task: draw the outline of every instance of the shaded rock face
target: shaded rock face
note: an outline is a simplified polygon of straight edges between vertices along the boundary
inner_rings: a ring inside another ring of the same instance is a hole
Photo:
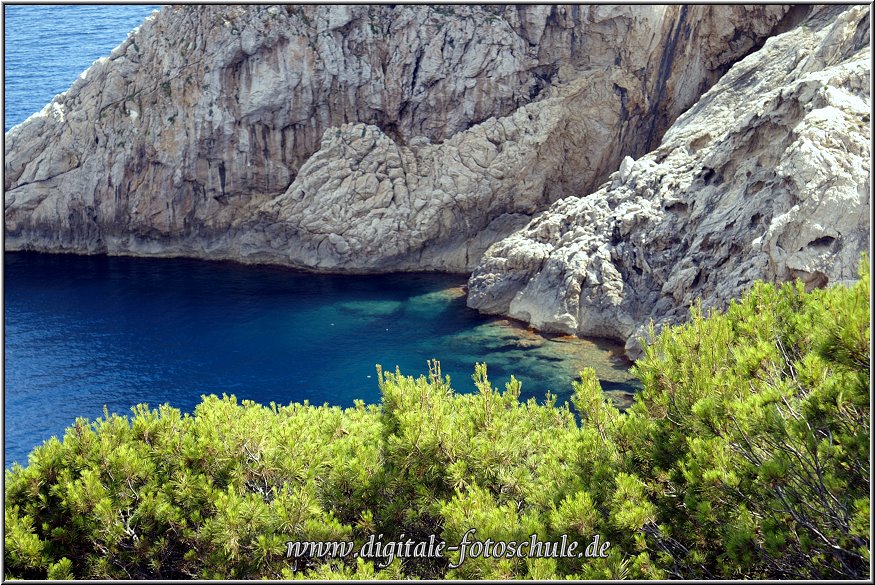
[[[5,195],[6,249],[221,258],[334,271],[471,270],[489,245],[521,228],[534,214],[562,196],[591,192],[628,155],[638,157],[657,144],[668,126],[732,65],[793,17],[783,6],[508,6],[359,6],[171,6],[152,16],[107,58],[98,61],[64,94],[6,135]]]
[[[470,278],[468,306],[521,319],[540,329],[625,339],[630,357],[640,356],[640,339],[650,318],[659,325],[685,320],[690,305],[701,297],[704,307],[722,307],[757,280],[784,281],[800,277],[809,288],[856,278],[860,256],[870,245],[870,8],[832,6],[814,11],[800,26],[768,40],[762,49],[738,63],[668,130],[658,149],[636,160],[627,156],[609,180],[590,196],[562,198],[518,232],[492,246]]]

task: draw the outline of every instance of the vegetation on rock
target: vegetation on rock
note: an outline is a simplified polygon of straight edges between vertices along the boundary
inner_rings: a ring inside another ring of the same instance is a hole
[[[491,387],[484,364],[474,368],[478,393],[457,396],[435,362],[427,378],[380,372],[382,403],[345,409],[301,404],[264,406],[230,397],[207,396],[191,416],[170,407],[135,406],[131,418],[108,414],[95,422],[79,419],[60,441],[53,438],[33,451],[27,467],[16,466],[6,474],[5,543],[6,578],[401,578],[410,576],[461,578],[868,578],[870,539],[869,272],[865,261],[857,284],[805,292],[801,284],[759,284],[724,312],[705,315],[694,307],[690,324],[663,329],[635,367],[645,387],[630,410],[620,413],[605,400],[593,371],[584,371],[574,385],[573,406],[520,401],[516,380],[501,391]],[[478,540],[558,540],[562,534],[585,545],[596,534],[611,544],[606,558],[469,558],[457,567],[458,551],[437,559],[396,559],[384,569],[375,561],[352,558],[286,558],[286,541],[356,541],[356,550],[374,533],[385,541],[436,535],[452,546],[472,527]]]

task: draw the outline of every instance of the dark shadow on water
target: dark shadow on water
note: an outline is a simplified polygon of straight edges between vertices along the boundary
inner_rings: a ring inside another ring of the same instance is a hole
[[[603,391],[607,392],[611,391],[624,392],[631,394],[633,394],[641,390],[643,387],[640,381],[636,380],[628,382],[618,382],[599,379]]]
[[[373,365],[415,376],[427,374],[427,360],[438,359],[457,393],[477,391],[471,379],[475,363],[486,363],[493,387],[503,389],[512,374],[523,383],[522,399],[534,398],[542,403],[548,391],[556,395],[560,404],[571,397],[573,379],[583,367],[594,367],[606,390],[629,391],[629,368],[617,356],[617,344],[559,336],[542,336],[512,321],[482,315],[466,306],[463,276],[426,273],[348,276],[311,274],[278,267],[195,260],[7,253],[5,257],[5,314],[6,462],[24,462],[29,449],[53,435],[61,436],[78,415],[93,419],[103,415],[103,407],[126,416],[134,403],[169,404],[190,413],[203,394],[232,394],[264,404],[308,401],[348,407],[358,398],[374,404],[381,401]]]

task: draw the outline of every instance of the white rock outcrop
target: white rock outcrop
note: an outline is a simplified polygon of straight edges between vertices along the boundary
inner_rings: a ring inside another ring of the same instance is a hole
[[[149,19],[107,58],[97,61],[68,91],[5,136],[5,249],[220,258],[341,272],[401,270],[471,270],[490,244],[508,235],[561,195],[590,192],[627,156],[640,157],[657,144],[668,126],[738,59],[756,49],[777,28],[791,25],[796,13],[785,6],[356,6],[169,6]]]
[[[675,323],[688,317],[689,306],[701,297],[704,307],[722,307],[759,279],[781,282],[800,277],[809,288],[856,278],[860,256],[870,245],[871,120],[869,6],[815,8],[801,25],[768,40],[763,48],[738,63],[671,127],[656,150],[635,160],[627,156],[608,182],[590,195],[566,197],[532,220],[525,228],[492,246],[470,278],[468,304],[485,312],[505,314],[528,322],[540,329],[627,340],[627,354],[636,358],[648,322]]]

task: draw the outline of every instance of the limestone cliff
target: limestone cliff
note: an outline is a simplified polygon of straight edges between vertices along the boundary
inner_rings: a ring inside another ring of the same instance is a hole
[[[593,191],[627,154],[638,158],[658,144],[663,132],[740,58],[758,48],[769,35],[792,24],[796,13],[781,6],[355,6],[167,6],[149,19],[108,57],[97,62],[66,92],[5,136],[5,249],[220,258],[336,271],[471,270],[489,245],[525,225],[533,215],[561,197]]]
[[[626,157],[615,174],[593,194],[559,200],[520,231],[490,248],[470,279],[469,305],[487,312],[508,314],[542,329],[627,339],[627,353],[637,355],[640,336],[651,317],[658,324],[683,320],[692,302],[701,297],[704,307],[718,307],[741,294],[756,279],[783,281],[799,277],[810,288],[855,278],[860,255],[870,245],[871,69],[869,6],[816,8],[800,26],[768,40],[763,48],[738,63],[688,111],[677,120],[654,151],[636,160]]]

